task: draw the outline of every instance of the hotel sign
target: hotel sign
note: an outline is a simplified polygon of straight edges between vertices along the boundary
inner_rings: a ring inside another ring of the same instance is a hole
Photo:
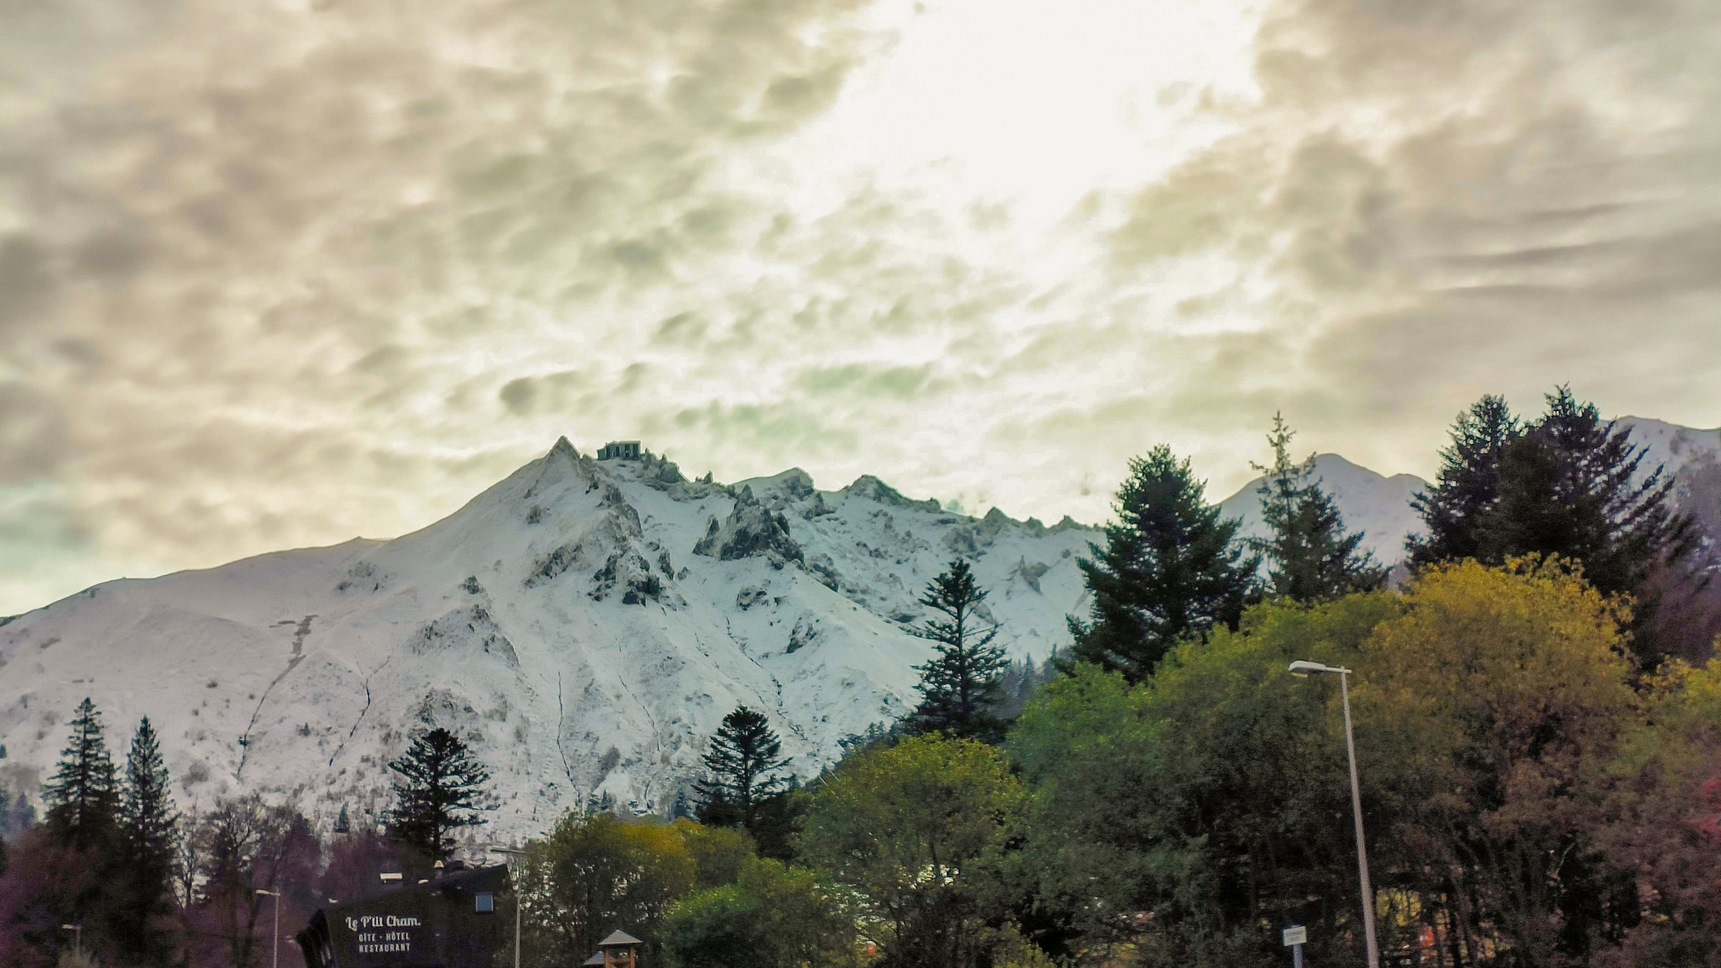
[[[493,968],[499,954],[506,949],[512,918],[498,918],[496,899],[508,886],[506,867],[498,866],[457,871],[419,883],[400,885],[315,912],[307,929],[297,935],[308,968]]]
[[[422,925],[421,917],[387,914],[370,915],[348,916],[344,919],[349,930],[357,935],[357,952],[362,955],[375,954],[410,954],[413,950],[414,934]]]

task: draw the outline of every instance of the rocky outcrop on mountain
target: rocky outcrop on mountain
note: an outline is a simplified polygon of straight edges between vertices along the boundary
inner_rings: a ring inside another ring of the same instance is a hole
[[[843,489],[843,493],[868,499],[886,507],[914,508],[938,512],[942,507],[936,499],[916,500],[908,498],[874,475],[862,475],[847,487]]]
[[[787,520],[781,513],[768,510],[754,495],[750,487],[743,487],[737,495],[733,508],[723,521],[711,516],[705,535],[693,547],[694,554],[730,561],[751,557],[763,557],[779,569],[789,561],[803,562],[806,555],[791,535]]]
[[[409,651],[418,656],[446,650],[469,649],[511,667],[518,667],[518,657],[512,644],[494,621],[483,604],[475,604],[448,613],[421,628],[407,643]]]

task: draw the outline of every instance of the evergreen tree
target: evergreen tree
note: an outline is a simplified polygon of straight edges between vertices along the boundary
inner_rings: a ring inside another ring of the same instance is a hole
[[[759,824],[764,805],[788,791],[788,781],[783,769],[790,759],[781,756],[781,744],[764,715],[743,705],[726,716],[702,758],[707,776],[695,785],[703,800],[697,816],[701,823],[742,827],[753,833]]]
[[[1547,412],[1530,427],[1523,427],[1499,397],[1486,396],[1454,425],[1452,445],[1444,452],[1439,484],[1414,502],[1428,527],[1428,536],[1407,542],[1414,565],[1474,558],[1490,566],[1527,554],[1558,555],[1583,563],[1586,580],[1607,593],[1639,592],[1654,569],[1686,560],[1695,548],[1695,530],[1690,519],[1672,510],[1673,481],[1661,467],[1645,468],[1646,449],[1630,443],[1628,431],[1602,419],[1593,403],[1581,402],[1564,385],[1546,396]]]
[[[1277,413],[1268,440],[1275,454],[1272,466],[1252,465],[1265,476],[1258,489],[1267,537],[1250,540],[1250,547],[1263,555],[1268,563],[1268,593],[1307,605],[1333,600],[1355,592],[1375,590],[1385,584],[1386,570],[1375,562],[1371,553],[1360,549],[1363,532],[1345,532],[1341,513],[1314,473],[1315,455],[1294,463],[1287,452],[1294,433]]]
[[[998,739],[1002,727],[995,715],[1003,673],[1008,664],[1003,647],[992,644],[999,630],[995,624],[984,624],[975,613],[988,594],[977,586],[968,563],[958,559],[929,583],[919,602],[937,613],[913,633],[935,643],[936,656],[916,669],[921,675],[918,687],[922,698],[910,718],[910,729],[917,733],[940,732],[956,738]]]
[[[71,734],[57,770],[44,789],[44,799],[48,806],[47,823],[50,835],[57,844],[80,850],[93,850],[110,846],[116,825],[117,797],[114,767],[107,751],[99,712],[87,696],[80,704],[71,725]]]
[[[1489,564],[1526,553],[1558,555],[1583,562],[1585,579],[1604,593],[1638,593],[1656,566],[1684,561],[1695,548],[1696,535],[1691,519],[1672,510],[1673,479],[1660,467],[1644,468],[1647,449],[1632,444],[1627,431],[1601,419],[1594,404],[1578,402],[1566,386],[1547,396],[1548,410],[1535,426],[1507,449],[1502,464],[1502,481]]]
[[[1131,460],[1129,478],[1122,484],[1113,506],[1118,520],[1106,528],[1107,546],[1091,545],[1095,558],[1078,561],[1093,599],[1090,621],[1070,618],[1074,659],[1118,671],[1135,683],[1150,677],[1161,658],[1181,637],[1203,637],[1215,626],[1234,628],[1249,596],[1260,558],[1245,555],[1235,539],[1239,521],[1221,518],[1218,507],[1206,503],[1203,483],[1195,479],[1188,463],[1161,444],[1144,457]]]
[[[397,804],[389,819],[391,837],[431,858],[440,859],[453,847],[452,831],[483,822],[479,812],[495,807],[485,788],[491,774],[474,758],[463,741],[447,729],[439,727],[417,735],[405,755],[388,765],[398,775],[393,784]]]
[[[1486,395],[1457,417],[1450,434],[1452,443],[1440,453],[1442,462],[1435,485],[1416,494],[1411,505],[1423,518],[1426,534],[1407,536],[1406,547],[1411,565],[1418,568],[1437,562],[1458,561],[1468,558],[1487,560],[1489,516],[1499,501],[1502,458],[1507,447],[1522,436],[1523,427],[1501,396]]]
[[[173,911],[171,887],[179,833],[178,820],[170,790],[170,782],[153,726],[145,716],[134,734],[128,756],[118,814],[119,832],[116,871],[111,875],[115,887],[114,936],[130,963],[165,965],[173,952],[173,939],[164,926]]]

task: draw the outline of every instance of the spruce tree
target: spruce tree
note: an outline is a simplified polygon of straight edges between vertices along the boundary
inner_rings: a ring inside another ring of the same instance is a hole
[[[1371,553],[1360,548],[1363,532],[1346,532],[1339,510],[1314,473],[1314,454],[1300,462],[1292,462],[1287,449],[1295,433],[1287,427],[1281,415],[1276,414],[1268,440],[1275,454],[1272,466],[1252,465],[1265,475],[1258,489],[1267,536],[1249,541],[1250,547],[1264,556],[1268,569],[1267,593],[1306,605],[1336,599],[1355,592],[1376,590],[1384,584],[1387,570],[1376,563]]]
[[[71,725],[70,737],[57,770],[44,789],[44,800],[48,806],[46,823],[51,837],[57,844],[79,850],[103,849],[112,845],[118,807],[114,767],[107,751],[99,712],[87,696],[79,705]]]
[[[977,586],[967,561],[953,560],[948,569],[929,582],[919,602],[937,613],[913,633],[936,644],[934,658],[915,669],[920,673],[920,702],[909,718],[909,728],[916,733],[941,732],[953,737],[995,741],[1001,733],[1001,724],[994,714],[1000,698],[1000,683],[1008,662],[1003,648],[993,644],[999,627],[983,622],[975,613],[988,594]]]
[[[1523,435],[1523,427],[1501,396],[1485,395],[1457,418],[1450,432],[1451,442],[1441,453],[1441,466],[1435,484],[1414,496],[1411,506],[1424,518],[1425,534],[1408,536],[1405,543],[1411,565],[1418,568],[1437,562],[1458,561],[1468,558],[1487,559],[1491,545],[1489,516],[1499,502],[1501,482],[1501,463],[1507,447]]]
[[[146,716],[135,731],[129,751],[119,807],[117,869],[112,876],[115,883],[114,936],[130,962],[158,965],[167,964],[174,948],[171,933],[162,927],[173,912],[171,888],[179,831],[168,775],[153,727]]]
[[[1172,646],[1185,637],[1204,637],[1215,625],[1236,628],[1261,559],[1248,555],[1235,540],[1239,521],[1221,518],[1218,507],[1206,503],[1203,483],[1195,479],[1188,463],[1162,445],[1130,463],[1130,475],[1120,488],[1113,506],[1117,520],[1106,528],[1107,546],[1090,545],[1095,557],[1078,561],[1093,600],[1088,622],[1070,617],[1073,661],[1092,663],[1120,672],[1132,682],[1145,681]]]
[[[1632,444],[1627,431],[1601,419],[1594,404],[1577,401],[1567,386],[1547,395],[1548,410],[1535,426],[1507,449],[1502,465],[1501,496],[1495,512],[1494,546],[1488,557],[1495,560],[1528,553],[1555,554],[1582,562],[1586,580],[1605,593],[1638,593],[1656,566],[1681,563],[1695,550],[1696,535],[1691,519],[1672,510],[1673,479],[1660,467],[1644,468],[1647,449]]]
[[[694,785],[702,798],[698,818],[702,823],[742,827],[753,832],[761,817],[761,809],[769,801],[784,794],[789,787],[784,768],[790,759],[781,756],[781,743],[764,714],[741,705],[726,716],[701,759],[707,775]]]
[[[442,859],[453,846],[453,831],[483,822],[479,812],[495,807],[485,788],[491,775],[474,757],[462,740],[447,729],[439,727],[418,734],[405,754],[388,765],[398,775],[393,782],[396,805],[387,822],[393,839],[420,852],[425,858]]]

